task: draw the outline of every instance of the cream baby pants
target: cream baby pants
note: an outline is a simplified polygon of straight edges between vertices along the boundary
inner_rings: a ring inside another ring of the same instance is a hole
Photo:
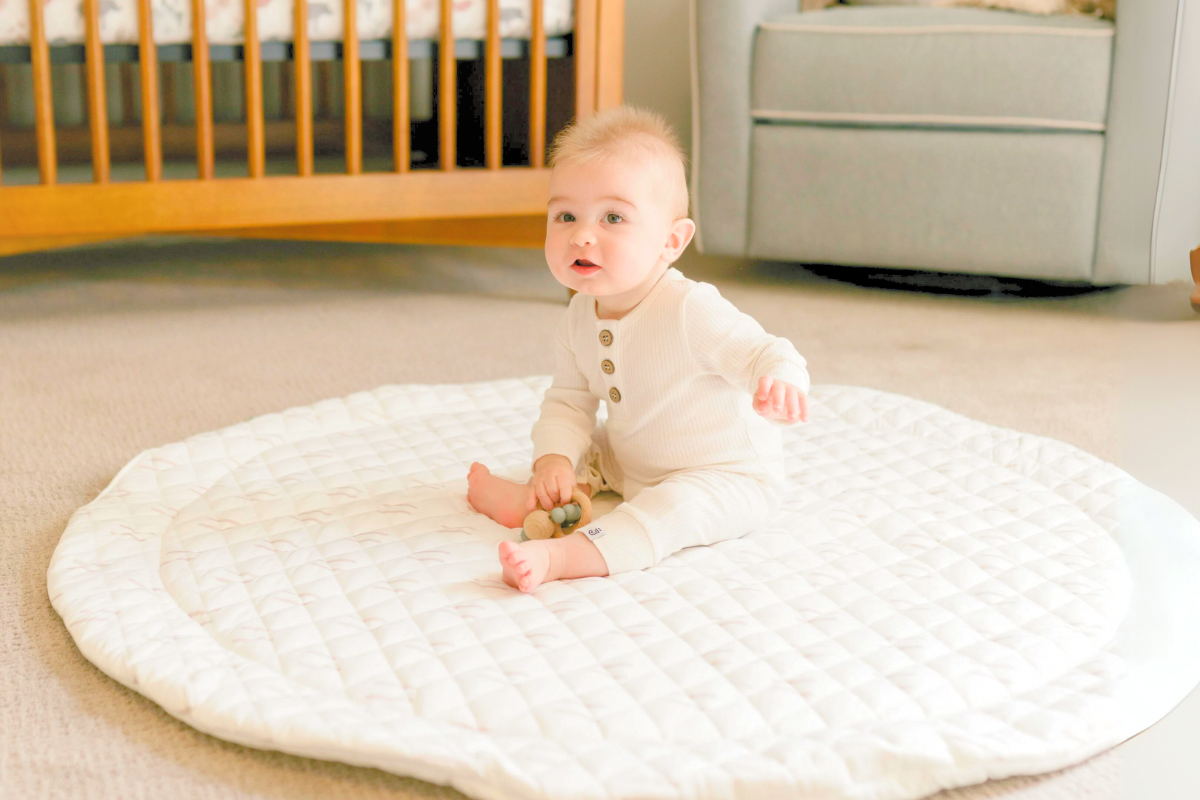
[[[766,525],[778,509],[784,488],[783,477],[748,465],[745,472],[721,468],[685,470],[669,474],[653,484],[643,485],[626,478],[609,447],[604,425],[600,423],[593,433],[591,445],[575,470],[578,483],[591,486],[593,495],[599,491],[615,491],[625,498],[616,508],[581,528],[605,558],[610,574],[646,568],[683,548],[737,538]]]

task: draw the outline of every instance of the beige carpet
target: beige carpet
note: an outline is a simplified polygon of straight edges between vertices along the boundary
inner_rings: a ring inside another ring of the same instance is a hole
[[[262,414],[389,383],[475,381],[550,372],[552,332],[567,298],[535,251],[166,241],[0,259],[0,798],[356,798],[460,797],[456,792],[386,773],[242,748],[198,733],[105,676],[82,658],[45,595],[45,569],[70,513],[89,501],[140,451]],[[1187,286],[1100,292],[1071,298],[967,297],[864,288],[814,276],[796,267],[688,257],[680,266],[686,274],[712,282],[771,332],[789,337],[809,360],[815,382],[861,384],[919,397],[986,421],[1064,439],[1121,465],[1200,512],[1200,324],[1187,308]],[[1200,740],[1200,692],[1195,694],[1162,723],[1120,747],[1069,770],[1034,779],[1016,778],[940,795],[941,800],[989,797],[1026,800],[1193,797],[1200,769],[1180,741]]]

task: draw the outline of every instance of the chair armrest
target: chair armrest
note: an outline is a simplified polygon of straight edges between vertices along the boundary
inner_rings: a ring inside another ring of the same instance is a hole
[[[1196,131],[1200,129],[1200,6],[1193,0],[1174,0],[1170,2],[1128,3],[1118,8],[1095,258],[1094,279],[1097,283],[1161,283],[1189,278],[1188,252],[1200,242],[1200,154],[1195,146]],[[1183,13],[1190,2],[1192,12]]]
[[[750,105],[754,39],[759,23],[769,17],[798,10],[798,0],[692,0],[690,16],[693,130],[691,184],[692,213],[698,224],[696,244],[705,253],[741,255],[746,251],[751,129]]]

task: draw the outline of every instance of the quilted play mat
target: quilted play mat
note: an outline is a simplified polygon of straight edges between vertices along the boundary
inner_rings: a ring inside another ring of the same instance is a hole
[[[921,401],[863,388],[819,385],[812,392],[812,423],[784,429],[791,493],[770,526],[736,540],[681,551],[647,571],[550,583],[524,595],[502,583],[496,544],[520,536],[472,510],[466,500],[467,468],[475,459],[518,481],[529,477],[530,433],[549,376],[461,385],[396,385],[277,413],[144,452],[70,520],[48,568],[48,594],[83,654],[104,672],[204,733],[249,746],[374,767],[454,787],[473,798],[706,798],[918,798],[942,788],[1062,768],[1114,745],[1166,715],[1200,680],[1200,522],[1114,466],[1059,441],[990,426]],[[621,500],[600,494],[597,515]]]

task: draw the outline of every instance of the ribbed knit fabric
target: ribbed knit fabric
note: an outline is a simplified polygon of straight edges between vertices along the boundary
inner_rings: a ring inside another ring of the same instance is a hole
[[[752,395],[763,375],[782,380],[808,392],[810,381],[805,361],[787,339],[769,335],[755,319],[739,311],[710,284],[693,281],[670,266],[636,307],[619,320],[597,318],[594,295],[575,294],[557,331],[555,373],[532,431],[534,461],[546,454],[562,454],[574,464],[579,477],[587,474],[586,456],[601,448],[612,475],[605,476],[626,501],[585,529],[605,558],[611,574],[650,566],[681,548],[741,536],[763,522],[776,506],[784,479],[781,422],[767,420],[752,409]],[[592,445],[599,400],[607,402],[605,433]]]

